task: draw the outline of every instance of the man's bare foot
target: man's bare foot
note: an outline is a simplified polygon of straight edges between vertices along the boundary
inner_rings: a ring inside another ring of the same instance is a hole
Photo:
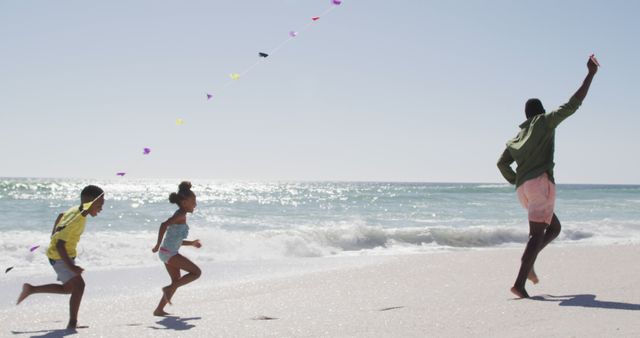
[[[18,305],[19,304],[31,294],[33,286],[27,283],[26,282],[23,286],[22,291],[17,300],[16,305]]]
[[[77,327],[77,320],[73,319],[70,319],[67,326],[67,329],[71,330],[75,330]]]
[[[154,316],[166,316],[171,315],[163,310],[156,309],[153,313]]]
[[[533,268],[532,268],[527,277],[533,284],[537,284],[539,281],[538,277]]]
[[[173,295],[174,291],[171,287],[170,285],[162,288],[163,296],[164,300],[170,305],[172,305],[171,300],[171,296]]]
[[[528,298],[530,297],[524,287],[520,288],[518,288],[514,286],[515,287],[512,287],[510,291],[514,294],[519,298]]]
[[[66,328],[66,330],[68,330],[73,332],[77,332],[76,328],[77,329],[86,329],[90,327],[86,325],[77,325],[77,320],[74,320],[70,319]]]

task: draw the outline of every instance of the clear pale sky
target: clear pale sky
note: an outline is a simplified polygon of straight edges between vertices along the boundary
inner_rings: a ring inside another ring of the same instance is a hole
[[[0,0],[0,176],[113,178],[118,171],[128,172],[126,178],[194,178],[268,180],[342,180],[456,182],[504,182],[495,165],[506,140],[514,136],[524,118],[524,102],[531,97],[540,97],[548,112],[566,101],[580,85],[587,72],[586,60],[593,51],[603,64],[581,109],[556,130],[556,178],[559,183],[640,183],[638,96],[640,92],[639,1],[606,1],[434,1],[346,0],[240,79],[226,86],[229,73],[242,71],[258,60],[257,52],[269,51],[287,39],[290,30],[299,30],[332,5],[329,0],[139,1],[64,1]],[[204,92],[212,92],[216,97],[207,102]],[[141,155],[145,146],[153,149],[149,156]],[[177,117],[186,121],[181,127],[174,124]]]

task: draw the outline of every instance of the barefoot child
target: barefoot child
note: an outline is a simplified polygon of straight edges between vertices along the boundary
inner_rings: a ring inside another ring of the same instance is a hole
[[[102,189],[96,186],[90,185],[84,188],[81,193],[81,205],[72,207],[64,213],[59,215],[54,225],[50,244],[47,251],[47,255],[51,264],[57,275],[57,279],[63,284],[50,284],[35,286],[25,283],[17,301],[18,305],[31,294],[40,293],[70,294],[70,317],[67,328],[74,330],[77,326],[77,317],[84,290],[85,284],[81,275],[84,270],[75,264],[75,259],[77,255],[76,247],[85,228],[87,214],[94,217],[101,212],[104,202],[104,193]]]
[[[510,291],[520,298],[530,297],[525,289],[525,282],[528,277],[534,284],[539,281],[533,268],[538,254],[549,243],[559,235],[561,226],[559,220],[554,213],[555,193],[555,186],[553,174],[555,130],[558,125],[577,110],[586,96],[593,78],[598,69],[598,64],[593,55],[587,62],[588,73],[581,86],[565,105],[554,111],[546,113],[539,99],[529,99],[525,106],[527,120],[519,126],[521,130],[516,137],[508,141],[507,146],[497,164],[499,169],[506,180],[516,186],[518,198],[525,209],[528,209],[529,229],[529,239],[521,260],[521,266],[516,280]],[[515,172],[510,166],[515,160],[517,167]]]
[[[185,245],[193,246],[197,248],[201,247],[200,240],[189,241],[185,240],[188,235],[187,213],[192,213],[197,205],[195,195],[191,190],[191,183],[186,181],[179,184],[179,192],[170,194],[169,199],[170,202],[178,205],[179,209],[168,219],[160,225],[157,243],[152,250],[154,253],[159,251],[159,257],[163,261],[171,279],[171,284],[162,288],[163,295],[158,305],[153,314],[156,316],[162,316],[169,315],[163,310],[167,303],[171,304],[170,301],[177,288],[189,283],[199,278],[201,271],[193,262],[178,253],[180,246]],[[181,269],[189,272],[185,275],[181,276]]]

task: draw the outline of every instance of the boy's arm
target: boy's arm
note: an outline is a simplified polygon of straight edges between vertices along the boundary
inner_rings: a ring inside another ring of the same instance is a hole
[[[506,148],[505,150],[499,159],[497,165],[501,173],[506,180],[511,184],[516,184],[516,174],[512,168],[511,169],[511,165],[514,161],[514,160],[509,151]]]
[[[60,256],[65,263],[69,269],[77,275],[80,275],[84,270],[80,267],[76,265],[72,262],[70,257],[69,257],[65,247],[66,242],[63,240],[58,240],[56,243],[56,248]]]
[[[56,219],[54,224],[53,227],[51,235],[52,235],[52,237],[55,232],[56,227],[59,223],[63,216],[63,215],[61,212]]]

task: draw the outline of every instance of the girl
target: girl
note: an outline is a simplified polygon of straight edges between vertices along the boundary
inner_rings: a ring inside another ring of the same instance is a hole
[[[163,261],[171,279],[171,284],[162,288],[163,295],[158,305],[153,314],[156,316],[165,316],[169,314],[163,310],[167,303],[171,304],[170,300],[177,288],[189,283],[200,277],[202,271],[195,264],[185,257],[179,254],[178,251],[181,245],[187,245],[200,248],[201,244],[198,239],[191,241],[185,240],[188,235],[188,226],[186,220],[187,213],[192,213],[197,205],[195,195],[191,190],[191,182],[184,181],[179,184],[179,191],[176,193],[171,193],[169,197],[170,202],[178,205],[179,209],[168,219],[160,225],[157,243],[152,250],[154,253],[159,251],[159,257]],[[189,272],[185,275],[181,276],[180,269]]]

